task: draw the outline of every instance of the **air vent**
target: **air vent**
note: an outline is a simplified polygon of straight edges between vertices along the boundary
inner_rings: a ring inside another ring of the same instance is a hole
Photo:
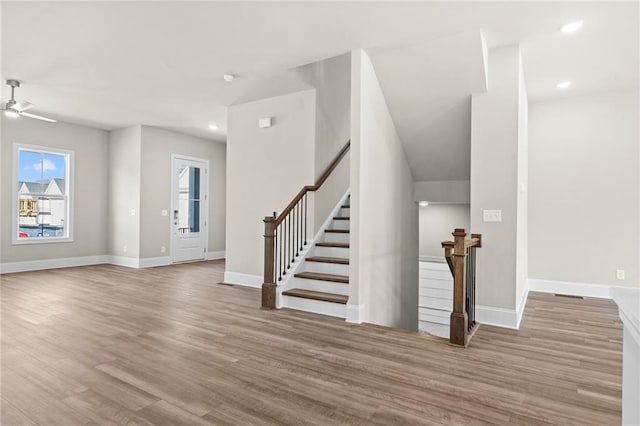
[[[580,299],[584,300],[584,297],[582,296],[571,295],[561,294],[554,294],[555,297],[560,297],[569,298]]]

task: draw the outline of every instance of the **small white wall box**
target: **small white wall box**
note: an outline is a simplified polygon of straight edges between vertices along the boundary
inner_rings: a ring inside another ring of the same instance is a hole
[[[272,118],[270,117],[266,117],[264,118],[260,118],[258,124],[260,129],[261,128],[267,128],[271,127],[272,123]]]
[[[502,210],[483,210],[483,221],[486,222],[501,222],[502,220]]]

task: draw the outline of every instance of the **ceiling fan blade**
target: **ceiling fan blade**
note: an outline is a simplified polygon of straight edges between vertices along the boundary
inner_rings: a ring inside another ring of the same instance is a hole
[[[12,108],[19,112],[27,111],[28,110],[34,107],[35,106],[31,103],[27,101],[19,101],[14,104]]]
[[[41,116],[38,115],[25,112],[19,112],[20,115],[23,116],[35,119],[41,120],[47,122],[53,123],[57,122],[57,120]]]

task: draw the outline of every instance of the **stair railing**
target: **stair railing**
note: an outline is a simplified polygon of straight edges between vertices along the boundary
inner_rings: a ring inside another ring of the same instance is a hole
[[[339,164],[350,148],[349,140],[313,185],[304,186],[280,214],[265,217],[263,221],[265,225],[264,244],[264,281],[262,285],[262,308],[269,309],[276,309],[276,282],[281,281],[307,243],[307,196],[309,192],[314,192],[321,188],[324,183]]]
[[[478,325],[475,319],[475,301],[476,253],[476,248],[482,248],[482,234],[471,234],[471,239],[466,239],[467,234],[464,228],[456,228],[453,233],[454,241],[447,241],[441,242],[445,252],[445,258],[454,279],[453,298],[453,308],[450,321],[450,343],[466,347],[477,329]]]

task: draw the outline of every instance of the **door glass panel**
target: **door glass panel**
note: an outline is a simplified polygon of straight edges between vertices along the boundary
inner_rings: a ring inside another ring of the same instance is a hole
[[[181,166],[179,170],[179,194],[178,233],[187,233],[200,232],[200,168],[196,167]]]

